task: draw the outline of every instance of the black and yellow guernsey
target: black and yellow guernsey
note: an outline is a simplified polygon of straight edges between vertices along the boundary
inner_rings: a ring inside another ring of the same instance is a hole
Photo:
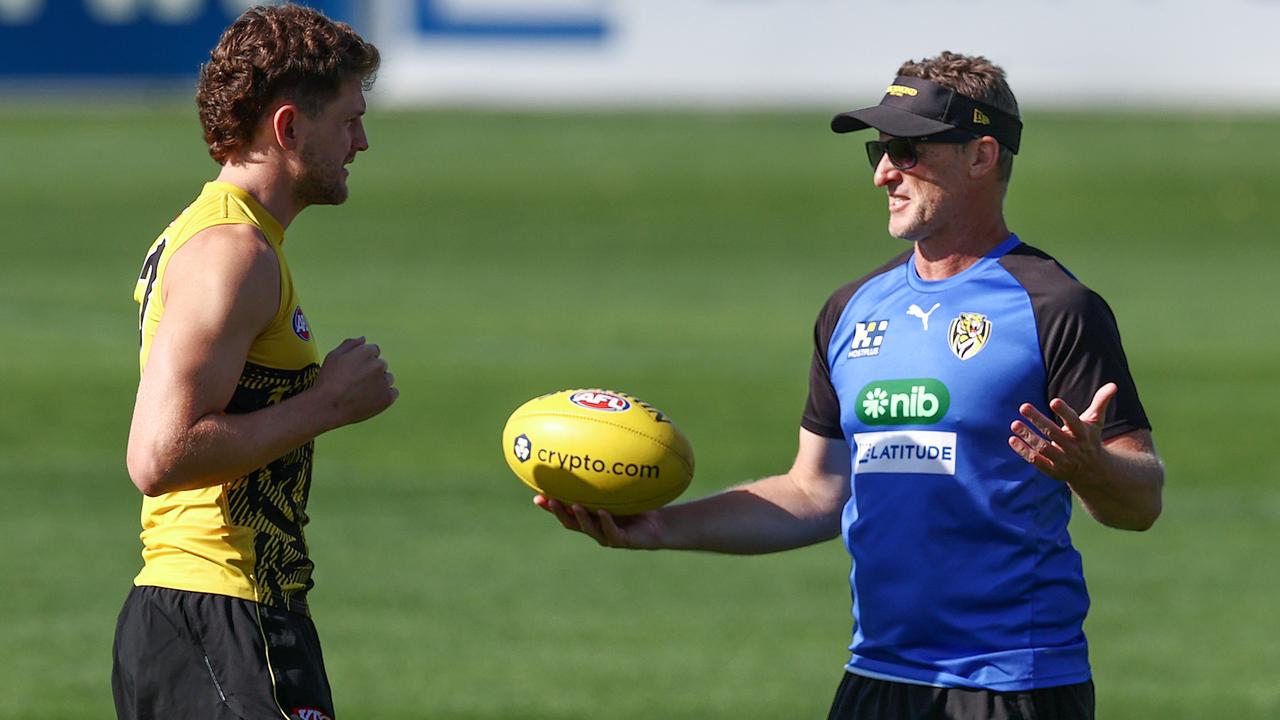
[[[143,499],[141,517],[144,566],[134,584],[232,596],[308,615],[306,596],[312,584],[312,565],[303,530],[308,521],[306,510],[312,471],[313,441],[239,478],[207,488],[175,492]],[[270,326],[254,339],[226,414],[247,413],[278,403],[310,387],[319,368],[319,354],[297,296],[282,248],[283,230],[279,223],[245,191],[228,183],[210,182],[151,246],[133,296],[140,306],[140,369],[145,369],[152,342],[164,312],[163,293],[166,268],[171,257],[195,234],[219,224],[248,224],[259,228],[277,257],[280,275],[280,304]]]

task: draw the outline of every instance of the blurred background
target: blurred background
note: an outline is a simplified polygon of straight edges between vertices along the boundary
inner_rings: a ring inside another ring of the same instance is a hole
[[[827,130],[832,113],[876,103],[900,62],[951,50],[988,56],[1006,69],[1027,123],[1006,207],[1013,230],[1054,255],[1113,305],[1168,474],[1165,516],[1146,534],[1105,530],[1079,511],[1071,525],[1094,601],[1088,624],[1101,718],[1280,718],[1280,648],[1272,639],[1280,577],[1272,554],[1280,513],[1274,417],[1280,404],[1280,343],[1276,307],[1280,74],[1274,73],[1280,1],[1097,0],[851,3],[828,0],[338,0],[312,4],[352,24],[384,52],[366,123],[372,146],[352,167],[348,204],[307,210],[289,229],[290,266],[322,347],[362,333],[383,345],[403,395],[387,414],[319,439],[308,536],[318,568],[312,600],[341,718],[825,718],[849,641],[848,559],[837,542],[758,559],[601,550],[536,510],[501,458],[500,431],[509,412],[529,398],[555,389],[601,385],[636,394],[668,413],[693,441],[699,465],[689,498],[789,467],[806,390],[814,315],[831,291],[898,253],[859,141]],[[122,466],[137,372],[134,282],[149,243],[217,170],[205,151],[192,99],[195,73],[222,30],[249,3],[217,0],[0,0],[0,326],[7,341],[0,362],[0,718],[110,718],[110,651],[115,617],[139,565],[138,496]]]

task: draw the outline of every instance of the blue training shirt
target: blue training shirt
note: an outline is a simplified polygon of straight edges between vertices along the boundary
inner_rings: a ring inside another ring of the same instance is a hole
[[[1039,472],[1009,448],[1010,426],[1023,402],[1031,402],[1050,418],[1049,399],[1060,396],[1079,412],[1088,407],[1096,390],[1110,380],[1120,385],[1103,426],[1104,439],[1149,426],[1128,369],[1113,315],[1106,303],[1051,258],[1012,236],[964,272],[942,281],[925,281],[917,275],[911,250],[833,294],[817,320],[810,394],[801,426],[816,434],[848,441],[852,457],[851,496],[843,512],[842,533],[853,563],[850,575],[854,627],[848,671],[905,682],[1011,691],[1083,682],[1091,677],[1082,625],[1089,605],[1080,557],[1067,532],[1073,503],[1068,486]]]

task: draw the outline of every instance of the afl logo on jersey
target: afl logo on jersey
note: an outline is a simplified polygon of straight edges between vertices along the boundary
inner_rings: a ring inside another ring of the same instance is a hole
[[[953,353],[962,361],[970,359],[985,347],[990,337],[992,325],[988,318],[983,314],[971,312],[963,312],[950,323],[948,335],[948,344]]]
[[[300,306],[296,306],[292,320],[292,328],[296,335],[305,342],[311,341],[311,332],[307,321]]]

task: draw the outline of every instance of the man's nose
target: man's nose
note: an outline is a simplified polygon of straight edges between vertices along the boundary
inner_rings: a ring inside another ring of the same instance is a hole
[[[874,170],[873,177],[873,182],[876,187],[884,187],[890,183],[901,179],[901,171],[894,167],[887,152],[881,157]]]

